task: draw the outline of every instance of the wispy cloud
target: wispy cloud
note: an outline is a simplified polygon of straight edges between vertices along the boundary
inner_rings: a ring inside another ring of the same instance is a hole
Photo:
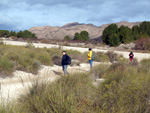
[[[121,0],[113,0],[115,1],[107,0],[104,1],[100,0],[78,0],[74,1],[70,0],[42,0],[44,1],[38,0],[33,0],[35,1],[27,0],[1,0],[0,3],[0,29],[17,30],[21,30],[28,29],[35,26],[43,26],[47,25],[54,26],[61,26],[67,23],[72,22],[88,23],[92,23],[98,26],[102,25],[103,24],[122,21],[128,21],[132,22],[137,21],[148,21],[150,18],[149,11],[150,13],[150,6],[149,8],[150,1],[148,0],[142,0],[144,1],[138,0],[125,0],[127,1]]]

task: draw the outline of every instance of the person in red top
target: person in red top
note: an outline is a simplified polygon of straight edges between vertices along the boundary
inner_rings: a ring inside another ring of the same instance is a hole
[[[132,61],[134,56],[133,52],[130,52],[129,57],[130,61]]]

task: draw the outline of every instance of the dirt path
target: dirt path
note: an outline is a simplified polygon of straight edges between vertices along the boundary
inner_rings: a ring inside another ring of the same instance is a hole
[[[43,47],[50,48],[60,48],[66,50],[75,50],[79,51],[83,53],[88,51],[88,48],[74,47],[66,46],[62,46],[51,44],[34,43],[33,42],[33,46],[39,48],[45,48]],[[142,53],[134,52],[134,57],[139,61],[141,61],[143,59],[150,58],[150,53]],[[27,42],[23,42],[13,41],[4,40],[4,43],[8,45],[13,45],[22,46],[26,46],[27,44]],[[123,57],[127,58],[128,60],[129,56],[129,52],[121,51],[113,51],[113,52],[118,54],[123,55]],[[107,50],[97,49],[93,49],[93,51],[98,52],[103,52],[105,53],[109,51]]]
[[[29,86],[30,86],[34,85],[32,84],[38,81],[39,82],[44,81],[48,81],[52,82],[56,80],[61,76],[63,76],[62,69],[62,67],[60,66],[55,66],[57,65],[51,66],[46,66],[42,65],[40,70],[39,71],[37,75],[33,75],[33,74],[21,71],[16,71],[13,73],[13,77],[5,77],[7,78],[1,77],[0,80],[0,100],[7,101],[15,99],[21,94],[25,93],[25,92]],[[79,66],[75,66],[71,67],[69,65],[68,70],[68,72],[71,73],[84,72],[88,72],[90,68],[88,63],[83,63]],[[94,61],[94,65],[100,64],[101,63],[95,62]]]
[[[41,71],[40,69],[38,75],[33,75],[33,74],[20,71],[15,71],[12,78],[8,77],[5,78],[3,77],[0,78],[0,100],[11,100],[17,98],[20,94],[24,93],[27,87],[32,85],[34,82],[38,80],[39,81],[45,80],[48,81],[54,81],[59,78],[62,74],[62,70],[61,66],[52,66],[54,67],[46,66],[42,66]],[[81,64],[81,66],[70,67],[68,68],[70,73],[79,72],[88,72],[89,70],[89,64]],[[58,45],[49,44],[33,43],[34,48],[35,47],[42,48],[46,47],[47,48],[60,48],[60,46]],[[88,48],[73,47],[65,46],[61,46],[62,49],[69,50],[75,50],[79,51],[83,53],[88,51]],[[134,52],[135,59],[136,57],[138,61],[139,61],[146,58],[150,58],[150,54],[148,53],[138,53]],[[27,44],[26,42],[22,42],[12,41],[5,40],[4,43],[8,45],[26,46]],[[116,53],[122,55],[126,58],[128,58],[129,53],[128,52],[120,51],[113,51]],[[108,50],[94,49],[92,49],[96,52],[108,52]],[[95,65],[97,64],[99,63],[95,63]]]

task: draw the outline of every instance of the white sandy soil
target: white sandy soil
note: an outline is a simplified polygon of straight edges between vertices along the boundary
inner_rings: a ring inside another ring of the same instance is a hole
[[[33,46],[37,48],[60,48],[66,50],[75,50],[79,51],[83,53],[88,51],[88,48],[74,47],[67,46],[63,46],[51,44],[34,43],[33,42]],[[150,54],[148,53],[140,53],[134,52],[134,57],[139,61],[141,61],[143,59],[150,58]],[[4,40],[4,43],[8,45],[13,45],[22,46],[26,46],[27,44],[27,42],[22,42],[14,41]],[[118,54],[123,55],[123,57],[127,58],[128,60],[129,56],[129,52],[121,51],[113,51],[113,52]],[[97,49],[93,49],[94,52],[103,52],[105,53],[109,51],[107,50]]]
[[[49,66],[42,66],[37,75],[33,75],[33,74],[20,71],[16,71],[13,73],[13,77],[5,77],[2,75],[0,75],[0,97],[1,102],[2,100],[6,101],[7,100],[11,100],[16,98],[21,94],[25,93],[25,90],[27,90],[27,87],[32,85],[35,81],[44,81],[42,80],[50,81],[54,81],[64,74],[62,72],[62,68],[63,67],[54,65],[53,67]],[[80,66],[68,67],[68,69],[70,73],[79,72],[85,72],[89,71],[89,64],[81,63],[81,65]],[[60,46],[58,45],[49,44],[33,43],[33,46],[37,48],[45,48],[43,47],[50,48],[60,48]],[[65,46],[61,46],[62,49],[67,50],[75,50],[79,51],[83,53],[88,51],[88,48],[74,47]],[[150,54],[148,53],[138,53],[134,52],[135,59],[136,57],[138,61],[139,61],[146,58],[150,58]],[[5,40],[4,39],[4,43],[8,45],[26,46],[28,44],[25,42],[11,41]],[[113,52],[119,54],[128,59],[129,57],[129,52],[119,51],[115,51]],[[108,52],[108,50],[97,49],[93,49],[93,51],[98,52]],[[98,63],[93,64],[96,65],[100,63]]]
[[[13,77],[8,77],[0,76],[0,98],[1,96],[0,100],[7,101],[12,100],[18,98],[20,94],[24,94],[26,90],[27,90],[29,86],[32,86],[35,82],[50,81],[52,82],[59,78],[61,76],[63,76],[62,67],[60,66],[55,66],[57,65],[51,66],[46,66],[42,65],[40,70],[39,71],[37,75],[33,75],[33,74],[21,71],[16,71],[13,73]],[[90,69],[90,67],[88,63],[81,63],[80,66],[69,66],[68,68],[68,72],[71,73],[84,72],[88,72]],[[94,61],[94,65],[100,64],[101,63],[95,62]]]

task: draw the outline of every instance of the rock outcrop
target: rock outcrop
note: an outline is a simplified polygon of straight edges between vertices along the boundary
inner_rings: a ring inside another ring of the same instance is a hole
[[[72,38],[73,38],[75,33],[77,32],[81,33],[80,32],[84,30],[88,32],[89,32],[90,38],[91,39],[100,39],[100,38],[102,35],[103,30],[109,25],[111,24],[106,24],[99,27],[92,24],[80,24],[76,22],[74,23],[70,23],[65,25],[61,27],[56,27],[46,26],[38,27],[34,27],[28,30],[35,34],[38,38],[39,39],[53,39],[60,40],[64,39],[65,36],[68,35]],[[135,25],[138,25],[142,22],[136,22],[132,23],[128,22],[120,22],[115,24],[119,25],[117,26],[120,27],[121,25],[128,26],[130,28],[131,28]]]

